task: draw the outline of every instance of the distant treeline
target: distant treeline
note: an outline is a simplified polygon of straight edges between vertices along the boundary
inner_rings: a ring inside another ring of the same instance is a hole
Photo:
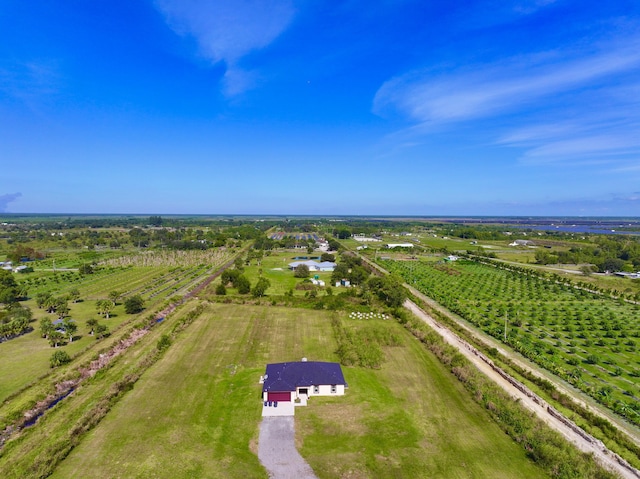
[[[640,241],[634,237],[616,236],[599,236],[591,240],[593,244],[573,246],[566,251],[549,252],[545,251],[538,251],[535,256],[538,263],[545,264],[559,263],[564,264],[594,264],[600,272],[611,271],[640,271]]]

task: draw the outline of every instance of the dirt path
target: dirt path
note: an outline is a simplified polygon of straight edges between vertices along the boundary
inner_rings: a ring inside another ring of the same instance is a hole
[[[258,456],[260,461],[268,471],[271,479],[317,479],[311,468],[297,451],[295,445],[294,416],[278,416],[276,417],[263,417],[260,427],[258,450]]]
[[[520,400],[521,404],[533,412],[549,426],[560,433],[569,441],[582,451],[593,454],[601,465],[627,479],[640,479],[640,471],[632,467],[621,458],[607,449],[603,443],[587,434],[553,408],[541,398],[493,364],[493,362],[447,328],[437,322],[414,303],[407,300],[404,305],[419,318],[435,330],[449,344],[455,347],[481,371],[513,397]]]

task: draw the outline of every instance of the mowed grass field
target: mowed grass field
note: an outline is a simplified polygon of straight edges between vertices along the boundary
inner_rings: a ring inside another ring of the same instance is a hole
[[[294,272],[288,268],[288,264],[297,261],[306,261],[294,259],[299,256],[306,257],[319,257],[322,253],[315,251],[311,254],[307,254],[305,250],[288,250],[286,251],[271,252],[270,256],[264,256],[259,267],[254,259],[249,266],[245,267],[245,274],[251,278],[258,278],[260,269],[262,272],[262,276],[268,279],[271,284],[267,291],[267,295],[280,296],[293,289],[293,294],[299,296],[304,296],[306,291],[300,290],[296,290],[295,286],[303,281],[303,278],[298,278],[294,276]],[[319,279],[325,281],[326,286],[331,286],[331,272],[324,272],[310,271],[309,279],[317,275]],[[320,261],[318,258],[314,261]]]
[[[306,357],[311,360],[336,361],[331,319],[334,313],[275,307],[224,304],[208,304],[204,312],[178,338],[162,358],[141,379],[55,471],[53,477],[161,477],[268,478],[257,458],[257,442],[261,413],[259,377],[268,362],[291,361]],[[509,439],[469,397],[465,390],[418,341],[394,321],[381,321],[377,324],[393,329],[403,345],[385,349],[387,360],[381,369],[343,368],[349,387],[345,396],[336,398],[312,398],[307,407],[296,409],[297,446],[319,477],[382,478],[394,477],[505,478],[545,477],[544,473],[526,458],[524,451]],[[357,325],[344,315],[344,327]]]

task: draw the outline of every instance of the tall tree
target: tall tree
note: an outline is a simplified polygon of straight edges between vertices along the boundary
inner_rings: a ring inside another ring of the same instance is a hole
[[[112,301],[104,299],[101,299],[96,302],[96,308],[99,314],[104,316],[108,320],[110,316],[110,312],[113,310],[113,305]]]
[[[95,331],[96,335],[96,339],[101,339],[109,335],[109,329],[106,325],[102,324],[98,324],[96,327]]]
[[[310,276],[309,267],[305,264],[300,264],[295,268],[294,273],[294,277],[301,278],[306,278]]]
[[[49,342],[52,347],[57,347],[64,342],[65,336],[63,333],[57,330],[53,330],[48,336],[48,338]]]
[[[12,273],[6,270],[0,269],[0,304],[8,305],[17,302],[19,297],[18,285],[14,278]]]
[[[271,284],[269,280],[266,278],[262,277],[260,278],[259,278],[256,284],[252,289],[252,295],[255,297],[260,297],[264,296],[265,292],[269,288]]]
[[[241,275],[237,278],[235,286],[238,290],[239,295],[240,294],[247,294],[251,291],[251,286],[249,281],[246,276],[242,275]]]
[[[40,332],[42,337],[48,339],[50,334],[55,330],[53,323],[50,318],[42,318],[40,321]]]
[[[62,319],[66,317],[70,311],[66,298],[60,298],[59,297],[55,307],[55,310],[57,314],[59,319]]]
[[[116,307],[117,301],[122,295],[122,293],[116,290],[109,292],[108,298],[112,301],[114,307],[115,305]]]
[[[70,318],[65,318],[63,322],[62,326],[66,334],[69,338],[69,342],[73,342],[73,338],[75,334],[77,331],[77,324]]]
[[[72,300],[73,303],[77,303],[81,296],[81,294],[78,288],[73,288],[69,293],[68,295],[70,300]]]
[[[36,301],[37,307],[41,309],[46,306],[52,295],[48,292],[41,292],[37,294],[36,295],[35,299]]]
[[[98,324],[98,320],[94,318],[91,318],[86,321],[87,328],[89,329],[89,333],[90,335],[94,335],[95,330]]]

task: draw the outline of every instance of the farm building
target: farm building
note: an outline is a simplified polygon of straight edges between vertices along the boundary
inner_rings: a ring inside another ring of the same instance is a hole
[[[352,237],[355,241],[362,242],[378,242],[382,240],[376,237],[368,237],[363,234],[353,234]]]
[[[534,244],[533,242],[529,240],[518,239],[508,245],[511,246],[534,246]]]
[[[412,248],[415,246],[411,243],[399,243],[395,244],[393,243],[389,243],[391,244],[387,244],[384,246],[388,249],[399,248]]]
[[[309,260],[305,261],[296,261],[288,264],[289,269],[294,270],[300,265],[306,265],[309,269],[309,271],[332,272],[336,268],[336,263],[327,261],[322,262],[318,262],[313,260]]]
[[[293,402],[297,399],[306,403],[307,398],[314,396],[333,396],[344,395],[347,386],[339,363],[308,361],[304,360],[299,362],[291,362],[268,364],[263,379],[263,401]]]

